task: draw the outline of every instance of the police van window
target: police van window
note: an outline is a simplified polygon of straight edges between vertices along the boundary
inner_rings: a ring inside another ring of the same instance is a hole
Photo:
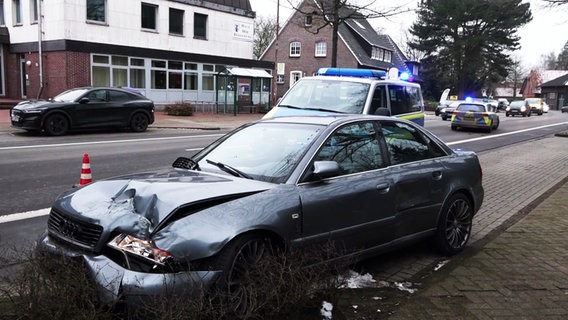
[[[439,157],[446,155],[446,152],[432,140],[415,128],[404,123],[385,121],[381,123],[383,135],[388,148],[391,165],[399,164],[417,161]]]
[[[389,85],[389,94],[391,110],[391,114],[394,115],[421,111],[420,88],[411,86],[395,85]]]
[[[376,114],[376,110],[380,108],[387,108],[386,101],[386,87],[383,85],[378,85],[375,89],[373,95],[369,114]]]
[[[377,132],[372,122],[362,122],[344,126],[331,135],[322,148],[315,157],[315,161],[336,161],[342,170],[342,174],[350,174],[372,170],[380,168],[385,165],[377,136]]]

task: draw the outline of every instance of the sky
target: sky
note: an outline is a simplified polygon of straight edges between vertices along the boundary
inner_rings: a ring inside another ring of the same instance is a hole
[[[545,2],[541,0],[527,0],[531,5],[533,20],[519,29],[518,34],[521,38],[521,49],[513,54],[520,59],[526,69],[532,69],[537,67],[541,64],[542,56],[551,53],[558,55],[568,40],[568,4],[554,9],[544,7]],[[368,21],[375,27],[379,27],[392,37],[395,42],[402,43],[403,35],[414,21],[415,17],[414,13],[406,13],[394,17],[379,19],[372,19]],[[277,3],[280,3],[279,21],[281,25],[287,20],[293,11],[292,10],[288,0],[249,0],[254,11],[260,16],[276,18],[276,13]],[[407,3],[409,8],[415,6],[418,0],[393,0],[392,3],[397,5]],[[294,4],[299,0],[292,0]],[[366,0],[360,0],[361,3]]]

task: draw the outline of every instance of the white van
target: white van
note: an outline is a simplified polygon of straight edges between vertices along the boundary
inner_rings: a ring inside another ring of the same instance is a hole
[[[390,115],[409,120],[424,126],[424,106],[421,89],[419,84],[404,80],[406,74],[400,74],[395,67],[387,72],[379,70],[340,68],[320,68],[316,76],[304,77],[297,81],[279,101],[263,118],[294,115],[344,113],[351,114],[367,114]]]

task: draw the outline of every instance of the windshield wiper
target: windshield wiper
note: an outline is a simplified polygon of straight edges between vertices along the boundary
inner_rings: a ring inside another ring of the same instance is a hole
[[[287,105],[278,105],[278,107],[283,107],[293,109],[303,110],[314,111],[326,112],[339,113],[341,114],[344,113],[339,111],[321,108],[320,108],[300,107]]]
[[[197,162],[190,158],[182,157],[178,157],[174,162],[172,165],[175,168],[179,168],[192,170],[196,170],[201,171]]]
[[[252,177],[237,169],[228,165],[219,162],[215,162],[208,159],[206,159],[207,164],[208,163],[216,166],[223,171],[228,173],[237,177],[240,177],[248,179],[252,179]]]

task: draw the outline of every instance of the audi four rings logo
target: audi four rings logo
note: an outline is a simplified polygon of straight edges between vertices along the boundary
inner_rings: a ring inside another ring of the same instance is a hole
[[[59,229],[59,232],[63,235],[69,237],[74,237],[81,229],[79,225],[73,222],[67,220],[62,223],[62,224]]]

